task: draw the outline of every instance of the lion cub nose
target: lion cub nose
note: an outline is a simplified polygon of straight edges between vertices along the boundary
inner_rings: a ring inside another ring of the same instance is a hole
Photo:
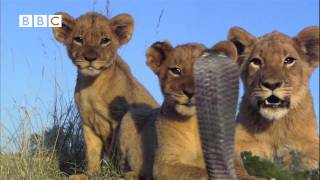
[[[85,53],[84,56],[85,60],[89,61],[93,61],[97,59],[98,58],[98,54],[94,51],[89,51]]]
[[[262,85],[263,86],[271,90],[274,90],[280,87],[281,87],[282,83],[282,82],[271,83],[269,82],[263,82]]]
[[[194,92],[189,90],[183,90],[183,93],[190,99],[194,96]]]

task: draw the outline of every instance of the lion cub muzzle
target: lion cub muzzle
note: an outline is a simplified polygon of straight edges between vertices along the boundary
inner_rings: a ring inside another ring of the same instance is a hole
[[[259,105],[268,108],[289,108],[290,104],[290,97],[289,99],[290,88],[285,88],[284,89],[283,84],[281,81],[277,82],[271,82],[265,81],[260,84],[262,90],[268,91],[266,93],[267,97],[263,99],[258,101]]]
[[[75,64],[76,64],[78,68],[81,73],[87,76],[95,76],[99,74],[102,70],[106,69],[112,65],[114,61],[112,57],[110,60],[103,60],[102,55],[95,49],[98,49],[93,47],[89,47],[82,50],[84,51],[80,53],[80,57],[77,58],[77,60],[75,60]]]
[[[184,116],[191,116],[195,115],[196,111],[195,104],[194,89],[192,85],[192,88],[186,88],[182,89],[182,93],[183,95],[178,99],[177,100],[175,106],[175,110],[180,114]]]
[[[286,115],[289,110],[290,106],[290,97],[292,88],[290,87],[286,87],[284,82],[282,81],[263,81],[259,83],[259,88],[255,88],[253,93],[256,99],[257,105],[259,109],[260,114],[266,118],[266,119],[271,120],[279,119]]]
[[[99,59],[99,55],[98,52],[97,52],[92,48],[89,49],[89,48],[83,53],[83,57],[84,57],[86,61],[90,62],[95,61],[98,57]]]

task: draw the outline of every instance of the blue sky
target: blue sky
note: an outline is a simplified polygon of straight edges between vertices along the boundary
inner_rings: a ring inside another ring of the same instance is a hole
[[[135,28],[132,40],[120,49],[119,53],[131,67],[133,73],[137,78],[151,93],[158,101],[162,101],[157,78],[145,64],[145,49],[155,41],[168,40],[174,45],[190,42],[198,42],[210,47],[219,41],[226,39],[228,29],[234,26],[240,26],[257,36],[277,30],[291,36],[295,35],[306,26],[319,25],[319,5],[317,0],[201,0],[141,0],[137,1],[127,0],[110,0],[111,17],[124,12],[132,15],[135,20]],[[52,107],[55,79],[59,85],[59,92],[69,98],[73,97],[76,75],[76,69],[68,58],[64,47],[53,39],[52,30],[48,28],[18,28],[18,14],[52,14],[59,11],[64,11],[76,17],[88,11],[97,11],[105,14],[105,0],[57,0],[53,1],[33,0],[2,0],[1,5],[1,122],[10,130],[17,129],[17,109],[30,106],[34,109],[39,109],[39,115]],[[310,83],[317,115],[319,122],[319,68],[313,73]],[[43,115],[35,119],[40,121],[47,115]],[[162,11],[163,13],[160,23],[157,22]]]

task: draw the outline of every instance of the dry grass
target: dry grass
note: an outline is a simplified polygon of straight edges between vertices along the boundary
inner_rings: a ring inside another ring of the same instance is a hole
[[[80,173],[84,172],[84,152],[85,148],[82,133],[80,117],[73,100],[67,100],[61,97],[60,98],[56,97],[53,106],[52,111],[48,112],[48,122],[51,122],[49,127],[40,132],[35,132],[32,127],[34,127],[34,120],[31,108],[21,108],[21,115],[18,115],[19,127],[17,132],[12,134],[6,139],[1,139],[5,142],[9,142],[2,148],[7,150],[5,152],[0,152],[0,179],[28,179],[32,180],[43,179],[67,179],[68,175]],[[102,163],[103,173],[100,177],[96,177],[96,179],[115,179],[120,177],[120,171],[116,165],[117,163],[110,160],[103,159]],[[6,129],[3,124],[0,124],[0,129]]]
[[[41,154],[43,155],[32,155],[32,156],[24,154],[9,154],[5,155],[0,155],[0,172],[1,176],[0,179],[40,179],[63,179],[63,173],[59,171],[58,165],[57,161],[53,158],[47,155]]]

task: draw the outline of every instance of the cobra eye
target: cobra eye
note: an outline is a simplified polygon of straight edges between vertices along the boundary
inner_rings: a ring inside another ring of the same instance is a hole
[[[102,38],[100,44],[102,45],[106,45],[110,43],[111,41],[111,39],[109,38]]]
[[[172,68],[169,69],[171,73],[172,73],[177,76],[180,76],[182,72],[182,70],[176,67]]]
[[[256,66],[261,66],[262,64],[262,60],[258,58],[254,58],[249,62]]]
[[[285,66],[286,65],[290,65],[294,63],[296,59],[292,57],[287,57],[284,61]]]
[[[83,42],[83,38],[79,36],[77,36],[72,39],[77,43],[82,44]]]

